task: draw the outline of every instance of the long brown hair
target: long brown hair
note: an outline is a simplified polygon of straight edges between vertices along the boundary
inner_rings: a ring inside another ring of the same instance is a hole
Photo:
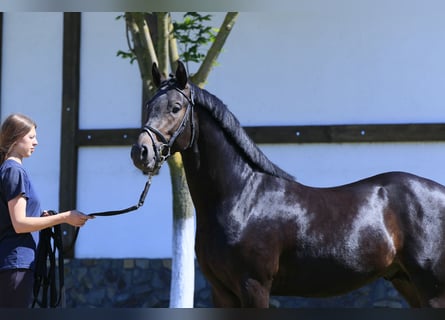
[[[15,113],[8,116],[4,121],[0,129],[0,164],[2,164],[6,159],[13,146],[17,141],[25,136],[33,127],[36,128],[37,126],[35,122],[30,118],[22,114]]]

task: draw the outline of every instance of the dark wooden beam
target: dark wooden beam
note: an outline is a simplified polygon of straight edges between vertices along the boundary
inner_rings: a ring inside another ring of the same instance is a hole
[[[77,200],[77,179],[78,147],[76,143],[77,132],[79,127],[78,122],[79,116],[80,50],[81,13],[64,13],[63,32],[63,73],[62,78],[61,133],[60,170],[59,193],[59,211],[64,211],[76,208]],[[64,224],[62,228],[64,235],[63,239],[65,248],[69,247],[74,240],[74,228]],[[74,249],[66,253],[66,257],[74,257]]]
[[[427,124],[374,124],[352,125],[328,125],[306,126],[248,126],[244,128],[249,135],[257,144],[319,143],[353,143],[376,142],[420,142],[445,141],[445,123]],[[76,141],[77,146],[124,146],[133,144],[141,130],[138,128],[121,129],[79,130]]]
[[[78,146],[121,146],[130,145],[134,143],[138,135],[142,130],[138,128],[128,128],[126,129],[98,129],[78,130],[76,142]]]
[[[255,142],[265,144],[272,143],[352,143],[375,142],[418,142],[445,141],[445,123],[440,123],[434,124],[425,123],[421,124],[384,124],[342,125],[290,126],[246,127],[247,132]]]

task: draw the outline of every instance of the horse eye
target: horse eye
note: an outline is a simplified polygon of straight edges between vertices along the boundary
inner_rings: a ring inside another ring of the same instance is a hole
[[[179,105],[175,105],[172,110],[172,113],[176,114],[177,113],[181,110],[181,106]]]

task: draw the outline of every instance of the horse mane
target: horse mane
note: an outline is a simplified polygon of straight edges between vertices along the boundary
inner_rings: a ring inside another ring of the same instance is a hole
[[[192,87],[192,93],[195,104],[205,108],[217,122],[228,136],[233,140],[240,149],[245,157],[260,171],[291,181],[295,181],[294,177],[280,168],[268,159],[265,155],[252,140],[247,134],[240,124],[238,120],[223,102],[218,98],[204,89],[202,89],[191,83],[188,84]]]

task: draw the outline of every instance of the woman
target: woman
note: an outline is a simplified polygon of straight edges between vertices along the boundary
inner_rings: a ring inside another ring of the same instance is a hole
[[[22,164],[23,160],[31,156],[38,143],[36,135],[36,123],[25,115],[13,114],[5,119],[0,130],[0,307],[29,307],[33,299],[33,288],[35,255],[38,239],[38,231],[64,222],[77,227],[83,226],[90,217],[76,210],[71,210],[55,215],[46,215],[41,210],[39,200],[27,173]]]

